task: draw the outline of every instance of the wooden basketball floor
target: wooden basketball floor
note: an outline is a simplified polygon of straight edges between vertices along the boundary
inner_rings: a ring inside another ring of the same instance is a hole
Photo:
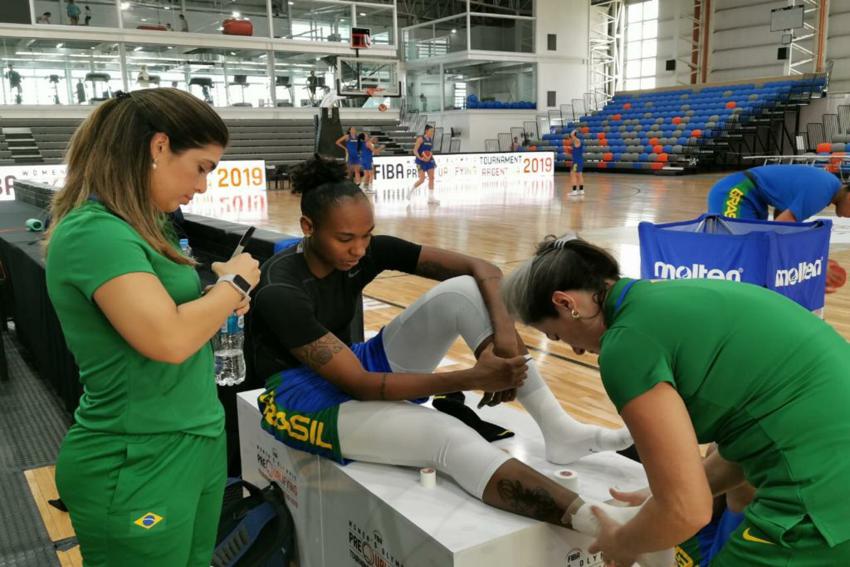
[[[669,176],[586,173],[586,196],[571,197],[568,174],[557,174],[554,182],[491,182],[455,185],[448,181],[437,180],[437,196],[442,202],[436,206],[427,205],[424,191],[408,206],[402,189],[378,192],[375,197],[376,233],[393,235],[419,243],[442,247],[487,259],[507,272],[534,253],[536,243],[546,235],[577,231],[583,238],[608,248],[622,264],[624,275],[639,276],[638,223],[642,221],[665,222],[695,218],[704,211],[707,191],[721,174]],[[578,356],[562,343],[553,343],[534,329],[522,328],[521,333],[552,389],[565,408],[579,419],[612,427],[622,423],[602,388],[595,355]],[[435,283],[430,280],[393,272],[384,274],[367,287],[365,320],[367,332],[374,333]],[[286,191],[269,192],[269,219],[264,226],[289,234],[301,234],[299,224],[299,197]],[[850,289],[850,284],[827,298],[826,319],[850,340]],[[465,345],[458,340],[440,370],[450,370],[470,366],[475,362]],[[850,246],[834,246],[830,256],[846,266],[850,265]],[[824,215],[833,215],[831,208]]]

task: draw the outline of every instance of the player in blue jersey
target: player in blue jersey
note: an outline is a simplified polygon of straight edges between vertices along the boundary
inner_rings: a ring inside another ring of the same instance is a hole
[[[410,200],[420,185],[423,184],[427,174],[428,184],[428,204],[439,204],[439,202],[434,196],[435,173],[436,165],[433,156],[433,143],[434,127],[431,125],[426,125],[423,135],[418,137],[414,146],[413,153],[418,171],[418,179],[408,193],[407,198]]]
[[[572,188],[571,195],[584,195],[583,178],[583,169],[584,165],[583,152],[584,149],[582,141],[578,135],[578,131],[575,129],[570,132],[570,143],[572,150],[572,165],[570,173]]]
[[[831,205],[835,205],[835,214],[840,217],[850,217],[850,191],[835,175],[817,167],[795,164],[758,166],[726,176],[713,186],[708,195],[708,212],[732,218],[760,220],[768,220],[769,206],[774,208],[774,220],[781,222],[802,222]]]
[[[336,145],[345,151],[348,173],[348,177],[353,179],[356,185],[360,185],[361,169],[361,158],[362,142],[358,139],[358,135],[355,127],[350,127],[347,133],[339,138],[336,142]]]

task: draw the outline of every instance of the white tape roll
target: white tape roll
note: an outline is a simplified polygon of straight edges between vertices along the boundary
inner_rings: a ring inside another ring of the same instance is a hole
[[[579,487],[579,477],[577,472],[569,469],[561,469],[552,473],[552,477],[560,484],[569,490],[578,493]]]
[[[435,469],[431,468],[421,468],[420,471],[420,485],[425,488],[434,488],[436,485],[436,473]]]

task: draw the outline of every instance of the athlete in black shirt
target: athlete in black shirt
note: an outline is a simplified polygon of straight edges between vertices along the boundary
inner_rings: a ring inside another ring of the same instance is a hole
[[[264,378],[268,389],[259,398],[263,428],[288,445],[345,463],[348,459],[418,467],[432,466],[454,478],[463,488],[490,505],[561,525],[564,513],[576,495],[490,444],[459,420],[405,400],[423,401],[430,395],[470,389],[484,390],[491,405],[517,397],[543,430],[548,460],[565,464],[595,451],[623,449],[632,442],[625,430],[614,431],[577,422],[563,411],[527,354],[498,293],[502,274],[497,267],[480,259],[387,236],[375,236],[372,206],[361,190],[345,178],[345,166],[316,157],[293,172],[293,187],[301,193],[303,240],[264,263],[247,322],[246,358],[251,376]],[[352,343],[349,329],[360,293],[377,275],[388,268],[441,281],[366,343]],[[472,369],[436,374],[432,373],[457,337],[462,337],[478,359]]]

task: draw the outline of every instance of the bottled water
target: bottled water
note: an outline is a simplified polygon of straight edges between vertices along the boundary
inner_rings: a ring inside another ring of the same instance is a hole
[[[192,257],[192,250],[189,244],[189,240],[184,238],[179,240],[179,245],[181,250],[184,255],[190,258]]]
[[[231,314],[219,330],[214,339],[214,347],[216,378],[216,383],[221,386],[232,386],[242,383],[246,376],[246,369],[243,351],[244,327],[244,317]]]

